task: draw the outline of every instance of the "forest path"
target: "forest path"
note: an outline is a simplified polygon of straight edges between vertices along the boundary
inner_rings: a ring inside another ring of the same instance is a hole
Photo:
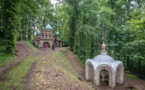
[[[39,60],[33,64],[27,75],[25,79],[25,83],[24,90],[93,90],[95,89],[91,87],[94,85],[90,84],[90,85],[86,83],[89,83],[83,80],[84,81],[82,81],[78,79],[79,77],[82,79],[80,74],[79,76],[79,72],[84,72],[84,69],[79,66],[80,62],[70,61],[66,58],[64,54],[61,54],[69,51],[65,48],[55,48],[54,52],[51,48],[45,49],[47,48],[41,48],[40,50],[39,48],[39,53],[36,54],[36,56],[42,55],[40,60]],[[74,61],[74,59],[77,60],[73,57],[71,57]]]
[[[31,48],[27,45],[21,42],[18,42],[16,45],[17,57],[15,59],[8,63],[0,67],[0,76],[4,74],[10,70],[14,67],[18,65],[23,62],[23,61],[26,57],[31,55],[35,53],[33,52],[32,52]]]

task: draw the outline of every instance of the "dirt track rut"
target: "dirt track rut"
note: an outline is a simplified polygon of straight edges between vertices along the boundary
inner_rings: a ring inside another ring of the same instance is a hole
[[[16,45],[17,56],[13,61],[8,63],[5,65],[0,67],[0,76],[4,74],[8,71],[12,69],[14,67],[18,65],[23,62],[24,59],[29,55],[29,56],[32,55],[33,52],[32,51],[29,46],[26,46],[28,45],[21,43],[23,42],[18,42]]]

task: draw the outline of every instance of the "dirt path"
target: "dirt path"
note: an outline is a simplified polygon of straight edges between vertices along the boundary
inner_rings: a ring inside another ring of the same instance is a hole
[[[65,71],[62,64],[63,64],[59,58],[61,57],[56,57],[55,55],[58,50],[63,50],[60,48],[56,48],[55,51],[53,51],[50,49],[40,49],[40,52],[46,54],[41,58],[42,59],[34,63],[28,74],[25,79],[25,83],[24,90],[92,90],[92,88],[87,85],[86,86],[86,82],[80,81],[75,77],[70,75],[69,71]]]
[[[16,66],[23,62],[24,59],[29,55],[29,56],[33,54],[32,49],[31,51],[30,47],[25,44],[21,42],[18,42],[16,45],[17,56],[13,61],[8,63],[8,64],[5,65],[0,67],[0,76],[4,74],[11,69]]]

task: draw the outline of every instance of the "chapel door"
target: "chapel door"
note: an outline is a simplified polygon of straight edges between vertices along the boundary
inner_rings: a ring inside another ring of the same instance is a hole
[[[50,46],[51,45],[47,42],[44,42],[43,45],[44,48],[49,48]]]

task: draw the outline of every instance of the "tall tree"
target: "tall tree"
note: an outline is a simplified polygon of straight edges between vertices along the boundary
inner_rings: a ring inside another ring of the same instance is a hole
[[[17,31],[15,26],[14,23],[16,20],[15,14],[17,13],[15,9],[19,1],[14,0],[13,2],[10,0],[4,1],[6,0],[4,0],[2,6],[2,20],[3,24],[2,25],[3,27],[1,31],[3,35],[1,38],[4,39],[6,44],[5,43],[6,49],[6,51],[9,53],[13,53],[14,51],[16,40],[17,35]]]

